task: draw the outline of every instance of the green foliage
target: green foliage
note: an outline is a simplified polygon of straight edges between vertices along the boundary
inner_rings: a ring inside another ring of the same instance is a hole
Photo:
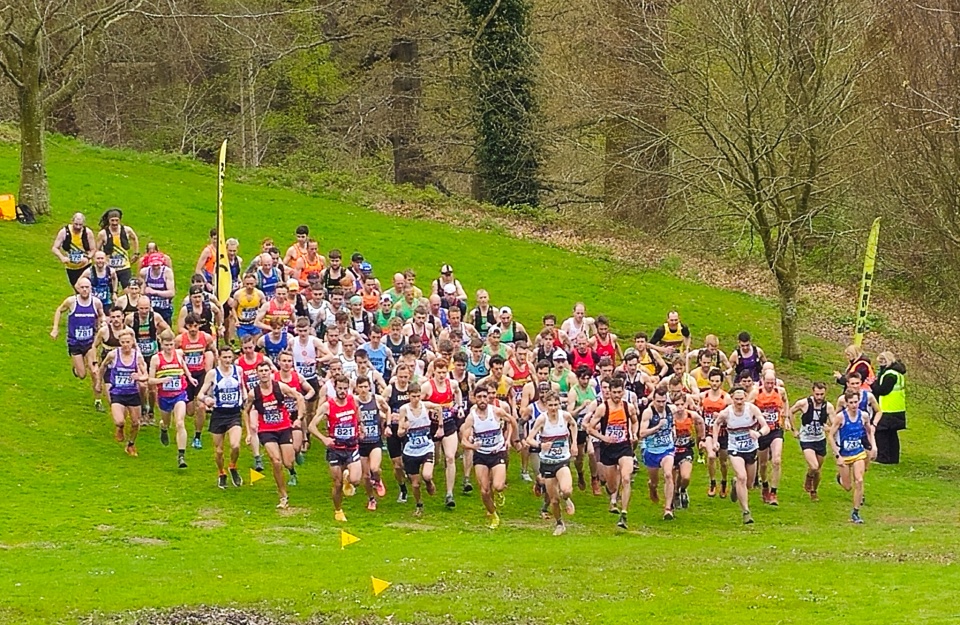
[[[536,134],[535,61],[529,38],[530,24],[530,5],[528,0],[464,0],[470,19],[472,45],[471,54],[477,136],[476,166],[484,198],[500,206],[525,205],[535,206],[539,203],[541,150]]]

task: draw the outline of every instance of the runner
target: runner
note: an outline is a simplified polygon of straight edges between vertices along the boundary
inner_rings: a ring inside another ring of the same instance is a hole
[[[93,256],[93,263],[83,271],[82,276],[88,279],[91,283],[92,293],[101,303],[105,309],[109,309],[113,303],[114,297],[118,290],[118,278],[116,273],[109,267],[106,254],[101,250],[97,250]]]
[[[436,350],[434,339],[436,333],[434,327],[428,320],[428,310],[423,306],[417,306],[413,312],[412,318],[403,327],[402,331],[407,343],[419,342],[423,351],[431,360]]]
[[[698,359],[698,365],[692,372],[691,376],[695,382],[698,393],[703,393],[711,388],[710,377],[714,370],[721,371],[726,371],[728,367],[719,367],[715,365],[716,357],[703,349],[695,350],[699,352]]]
[[[531,427],[540,415],[546,412],[546,406],[543,399],[544,393],[551,390],[557,392],[559,388],[557,384],[549,381],[550,361],[542,360],[536,364],[536,375],[530,377],[523,387],[518,404],[518,427],[520,431],[520,437],[525,440],[529,436]],[[534,484],[533,490],[536,497],[545,496],[544,483],[539,471],[540,449],[538,445],[530,446],[524,444],[521,449],[522,467],[522,475],[532,472]],[[545,497],[542,515],[549,515],[547,508],[550,502]]]
[[[342,507],[342,501],[345,493],[344,482],[348,482],[353,486],[349,491],[354,491],[362,476],[359,443],[361,437],[360,426],[360,413],[354,396],[349,394],[350,380],[342,374],[334,377],[335,397],[321,404],[317,417],[309,426],[310,432],[326,446],[326,459],[330,469],[335,520],[342,522],[347,520]],[[320,425],[325,419],[327,423],[326,434],[320,431]]]
[[[792,429],[787,411],[788,402],[786,392],[777,386],[777,376],[772,370],[763,375],[762,386],[752,403],[763,413],[769,432],[759,439],[759,475],[762,486],[762,499],[764,503],[778,507],[777,492],[781,475],[784,428]],[[772,465],[772,470],[768,470]]]
[[[710,369],[716,368],[723,372],[727,372],[731,369],[728,357],[724,352],[719,349],[719,340],[715,334],[707,334],[704,339],[704,347],[689,351],[686,360],[688,370],[696,365],[702,363],[702,356],[706,355],[710,357],[709,364]]]
[[[185,320],[190,313],[198,317],[200,330],[216,337],[224,336],[224,325],[223,313],[219,305],[214,300],[206,298],[204,288],[196,285],[190,287],[188,299],[180,309],[177,323],[178,331],[182,333],[185,329]]]
[[[95,409],[99,412],[105,411],[100,397],[101,383],[97,362],[96,353],[93,349],[94,339],[104,313],[101,302],[93,296],[90,280],[78,277],[75,284],[76,294],[66,298],[55,310],[52,329],[50,333],[51,338],[57,339],[60,330],[61,316],[67,312],[67,350],[71,360],[74,375],[80,379],[85,379],[90,374]]]
[[[514,416],[518,423],[522,423],[521,418],[521,406],[525,388],[531,381],[535,381],[536,375],[531,369],[529,357],[529,346],[525,340],[521,340],[514,344],[514,352],[510,359],[505,363],[504,373],[511,381],[513,401]],[[521,446],[521,480],[528,482],[534,481],[528,470],[530,450],[527,446]],[[525,437],[530,424],[527,420],[524,425],[518,425],[517,437]],[[545,379],[549,372],[549,361],[542,371]],[[531,390],[536,391],[535,384]]]
[[[397,364],[391,352],[382,342],[383,334],[379,326],[373,326],[370,332],[369,341],[362,346],[361,350],[365,352],[371,365],[377,373],[385,379],[389,377],[391,372]]]
[[[241,409],[247,399],[247,388],[242,371],[234,362],[234,354],[230,346],[221,346],[219,350],[217,367],[207,372],[197,397],[212,411],[209,426],[215,448],[215,460],[218,472],[218,487],[225,490],[227,486],[227,472],[224,467],[224,455],[223,442],[226,435],[230,448],[229,474],[234,487],[240,487],[243,482],[237,467],[239,457],[242,433],[242,422]]]
[[[445,294],[448,286],[453,287],[453,293],[458,300],[465,303],[468,298],[466,293],[460,281],[455,277],[453,269],[449,264],[444,264],[440,269],[440,276],[431,283],[431,294],[440,295]]]
[[[262,334],[255,324],[260,308],[266,301],[266,296],[257,287],[257,276],[253,273],[247,273],[242,279],[242,288],[234,292],[229,302],[230,308],[235,312],[237,320],[236,335],[242,341],[247,337],[257,338]]]
[[[118,442],[126,441],[125,452],[132,457],[137,457],[138,453],[135,443],[140,428],[141,410],[139,384],[147,382],[148,378],[147,366],[142,356],[136,349],[136,343],[133,331],[127,328],[121,328],[118,333],[119,346],[107,353],[101,365],[110,399],[110,410],[116,431],[115,438]],[[130,420],[129,434],[125,437],[124,431],[127,415]]]
[[[121,288],[126,288],[132,278],[131,265],[135,265],[139,258],[139,240],[137,234],[132,228],[121,223],[123,212],[118,208],[110,208],[102,216],[99,223],[100,229],[96,241],[97,248],[101,250],[107,255],[109,267],[116,274],[118,282]]]
[[[600,357],[590,346],[590,341],[586,335],[581,332],[574,341],[574,349],[570,354],[571,367],[574,371],[578,371],[582,367],[586,367],[592,377],[595,373]]]
[[[400,406],[396,417],[397,437],[403,441],[402,456],[403,470],[410,481],[416,505],[415,516],[421,517],[423,513],[423,504],[421,496],[421,480],[423,482],[429,495],[435,494],[436,488],[433,480],[434,458],[434,437],[431,433],[437,429],[437,422],[431,418],[431,414],[421,401],[421,388],[412,384],[407,391],[409,402]],[[401,486],[402,490],[402,502],[406,501],[405,487]]]
[[[866,426],[870,435],[874,435],[875,424],[882,416],[879,404],[869,387],[864,388],[860,372],[855,369],[845,375],[846,391],[856,391],[859,398],[857,408],[867,416]],[[868,470],[875,451],[869,435],[865,434],[862,443],[864,448],[868,453],[864,461],[864,470]],[[847,406],[845,393],[838,398],[836,405],[836,411],[838,412]]]
[[[819,501],[818,490],[822,475],[822,468],[826,452],[826,438],[825,429],[831,422],[835,414],[834,408],[826,399],[826,385],[821,382],[814,382],[811,395],[796,402],[790,409],[791,415],[800,415],[800,429],[793,427],[793,434],[798,439],[805,460],[808,466],[804,486],[812,501]]]
[[[514,320],[511,307],[505,306],[499,309],[498,320],[498,325],[501,335],[500,340],[506,345],[511,346],[520,340],[526,340],[527,332],[523,325]]]
[[[288,247],[283,258],[283,264],[290,267],[296,267],[298,261],[308,252],[310,239],[309,238],[309,227],[306,225],[299,225],[295,231],[295,242]]]
[[[161,415],[160,434],[161,445],[169,446],[169,436],[168,431],[172,416],[176,432],[176,438],[178,465],[180,469],[186,469],[185,452],[187,441],[187,434],[184,423],[185,419],[187,399],[187,384],[198,384],[187,368],[182,352],[175,348],[175,336],[169,328],[159,334],[160,351],[151,358],[149,368],[149,384],[157,389],[157,404]]]
[[[144,257],[144,261],[147,266],[140,271],[140,277],[144,284],[143,292],[150,300],[153,310],[161,316],[168,325],[172,323],[172,301],[176,293],[174,276],[172,268],[165,265],[163,255],[157,251]]]
[[[184,320],[185,330],[176,337],[175,347],[182,352],[187,369],[192,377],[187,386],[187,412],[194,415],[195,434],[191,444],[194,449],[202,449],[201,436],[206,417],[206,407],[204,401],[196,401],[200,384],[206,378],[206,373],[214,367],[214,355],[216,348],[216,340],[212,335],[200,329],[200,318],[191,313]]]
[[[230,272],[231,286],[230,290],[231,298],[243,287],[243,281],[242,260],[238,255],[239,241],[234,238],[228,238],[225,242],[228,267]],[[236,338],[236,311],[233,300],[229,298],[224,302],[220,302],[222,309],[224,331],[223,335],[227,341],[232,341]]]
[[[85,226],[85,216],[78,212],[72,216],[71,223],[62,227],[55,238],[51,250],[65,268],[67,279],[73,288],[89,264],[96,249],[96,240],[91,229]]]
[[[305,412],[302,414],[306,430],[315,417],[318,404],[323,399],[320,390],[320,380],[318,374],[318,368],[324,364],[334,362],[336,357],[332,355],[324,343],[315,336],[311,336],[309,320],[305,318],[299,318],[295,327],[296,337],[292,342],[290,349],[292,353],[294,365],[300,377],[316,391],[305,407]],[[309,437],[303,444],[303,450],[309,449]]]
[[[457,287],[451,284],[446,284],[443,288],[442,293],[437,297],[440,297],[440,305],[441,309],[447,312],[448,316],[450,311],[455,310],[459,312],[461,319],[467,314],[467,304],[465,298],[461,299],[458,292]]]
[[[381,472],[383,435],[390,408],[386,401],[381,397],[372,393],[372,383],[368,377],[362,376],[356,380],[355,387],[360,418],[361,436],[359,446],[361,470],[368,499],[367,509],[373,511],[377,509],[377,497],[385,497],[386,491]]]
[[[464,423],[462,430],[462,445],[473,450],[474,470],[489,523],[488,528],[493,529],[499,528],[500,520],[497,510],[505,504],[504,491],[506,484],[506,467],[507,441],[512,440],[515,429],[515,423],[512,417],[504,410],[488,403],[491,390],[487,385],[479,385],[474,391],[474,404]]]
[[[205,286],[205,290],[212,293],[218,256],[218,236],[217,229],[214,228],[209,230],[209,240],[202,250],[198,258],[194,271],[195,274],[202,276]]]
[[[281,352],[288,350],[290,341],[285,322],[280,318],[272,318],[269,323],[271,330],[257,339],[256,344],[258,350],[263,352],[267,357],[276,362]]]
[[[160,348],[158,338],[159,334],[170,328],[160,315],[152,310],[150,299],[142,295],[137,302],[135,311],[127,315],[126,322],[134,331],[138,349],[145,360],[149,363]],[[156,403],[156,387],[146,384],[141,386],[141,394],[143,410],[145,417],[144,424],[153,425],[153,408]]]
[[[599,458],[605,477],[605,483],[610,502],[610,512],[618,515],[617,526],[627,530],[627,516],[631,493],[631,483],[634,466],[633,441],[637,440],[638,424],[636,407],[624,402],[624,381],[620,378],[608,379],[609,390],[586,423],[587,432],[599,440]],[[618,493],[620,504],[618,508]]]
[[[305,405],[313,400],[317,391],[303,379],[295,369],[292,355],[289,350],[280,352],[277,358],[278,369],[274,374],[275,381],[284,383],[302,394]],[[296,401],[286,396],[284,401],[292,422],[299,421],[302,426],[293,428],[292,434],[296,465],[304,464],[303,445],[307,431]],[[295,487],[298,483],[297,472],[294,467],[290,472],[290,477],[287,484]]]
[[[587,317],[585,313],[585,304],[582,302],[577,302],[573,308],[573,314],[561,324],[560,330],[566,335],[571,343],[575,344],[577,339],[581,335],[585,335],[588,340],[596,332],[595,321],[592,317]]]
[[[675,445],[674,460],[674,479],[676,487],[674,505],[684,509],[689,508],[689,495],[687,490],[691,480],[694,461],[694,449],[705,444],[705,428],[703,420],[697,411],[698,407],[691,396],[687,396],[678,379],[672,379],[668,384],[668,399],[675,408],[674,417]]]
[[[262,303],[256,317],[255,324],[261,333],[265,334],[271,332],[271,327],[270,322],[274,319],[279,319],[287,329],[292,329],[296,321],[296,317],[293,307],[287,297],[288,292],[286,283],[279,283],[273,287],[273,297],[267,301]]]
[[[439,414],[440,422],[435,453],[437,457],[443,451],[445,463],[445,483],[446,489],[445,506],[453,509],[456,505],[453,494],[456,483],[458,440],[457,410],[461,403],[460,390],[450,378],[448,361],[436,361],[432,377],[421,385],[421,396],[428,407]]]
[[[691,343],[691,336],[689,327],[681,323],[678,311],[674,310],[668,313],[666,322],[653,331],[650,340],[651,348],[668,356],[679,354],[681,358],[685,358],[685,354],[689,351]]]
[[[299,392],[280,382],[276,382],[273,378],[271,365],[265,361],[256,366],[257,381],[252,392],[248,394],[244,405],[249,416],[248,439],[256,436],[259,440],[259,444],[264,447],[271,462],[273,475],[277,487],[279,498],[278,509],[286,509],[288,505],[288,496],[283,473],[284,468],[293,469],[295,455],[293,445],[292,430],[300,425],[292,421],[283,400],[286,397],[292,398],[297,402],[299,414],[303,414],[304,410],[303,399]]]
[[[868,425],[869,419],[865,412],[856,407],[860,396],[856,391],[848,390],[844,393],[845,407],[839,410],[832,416],[828,429],[828,438],[836,459],[838,468],[838,481],[845,490],[852,491],[852,511],[850,521],[856,524],[864,523],[858,512],[863,503],[865,464],[867,457],[872,453],[865,449],[863,440],[866,436],[872,449],[876,449],[873,431]]]
[[[316,240],[310,239],[307,243],[306,251],[296,259],[293,264],[285,263],[294,268],[294,274],[300,285],[304,289],[310,286],[313,282],[322,280],[326,264],[326,260],[323,255],[319,254],[319,244]],[[291,246],[291,250],[297,246]]]
[[[762,364],[767,360],[762,349],[752,344],[750,333],[743,331],[738,336],[738,349],[734,351],[730,357],[729,362],[738,380],[741,373],[746,372],[750,375],[751,379],[755,382],[759,382]]]
[[[137,277],[133,277],[125,289],[123,293],[116,298],[115,304],[123,310],[124,315],[128,315],[136,310],[137,303],[142,295],[142,281]]]
[[[641,370],[651,377],[655,385],[658,382],[669,373],[669,368],[659,352],[651,348],[647,341],[647,334],[643,332],[637,332],[634,338],[634,346],[639,358],[638,364]]]
[[[597,408],[597,400],[596,393],[591,384],[591,370],[582,364],[576,371],[576,382],[567,393],[567,410],[573,417],[577,424],[577,445],[578,453],[575,457],[575,465],[578,477],[578,487],[582,492],[586,487],[583,469],[583,462],[584,456],[590,453],[587,442],[587,433],[584,424]],[[599,470],[594,455],[589,455],[592,491],[594,495],[601,495]],[[562,395],[564,386],[561,379],[556,381],[560,384]]]
[[[608,356],[615,366],[623,360],[623,354],[616,335],[610,332],[609,321],[604,315],[598,315],[595,322],[596,330],[596,334],[590,338],[590,347],[600,358]]]
[[[390,409],[390,429],[387,434],[387,449],[394,467],[394,473],[399,487],[398,503],[405,503],[407,499],[406,479],[402,463],[402,449],[405,442],[397,433],[397,427],[400,408],[409,401],[409,390],[414,370],[408,364],[398,363],[389,384],[383,389],[382,396],[387,402]]]
[[[647,468],[650,499],[654,502],[658,502],[659,474],[663,472],[664,484],[664,520],[674,520],[673,502],[675,485],[673,475],[675,447],[674,415],[676,408],[667,404],[667,389],[661,386],[654,391],[652,404],[643,411],[640,422],[638,436],[641,440],[646,438],[643,453],[643,463]]]
[[[721,426],[714,435],[714,425],[717,415],[731,404],[731,398],[722,388],[724,377],[723,371],[713,368],[709,374],[709,380],[710,388],[701,394],[702,417],[704,422],[705,432],[705,440],[703,444],[707,455],[707,462],[710,484],[707,495],[714,498],[717,494],[716,473],[717,464],[719,459],[721,478],[720,489],[719,493],[721,498],[725,498],[727,494],[728,435],[725,426]]]
[[[728,441],[727,446],[729,460],[735,474],[735,484],[731,494],[731,500],[739,503],[744,524],[752,524],[754,521],[749,509],[749,485],[754,483],[756,476],[757,453],[759,448],[758,439],[768,434],[770,430],[763,415],[757,407],[747,401],[747,394],[741,386],[735,386],[730,392],[731,404],[716,414],[713,427],[714,452],[720,452],[720,432],[723,427],[727,430]]]
[[[496,308],[490,305],[490,300],[489,293],[484,289],[479,289],[476,293],[476,307],[470,311],[469,318],[470,322],[481,338],[485,339],[490,328],[497,324],[498,312]]]
[[[260,259],[259,266],[254,274],[255,280],[255,286],[262,294],[266,300],[273,299],[278,285],[285,283],[282,271],[275,266],[275,262],[271,253],[265,253],[260,255]]]
[[[564,533],[566,529],[561,516],[560,501],[564,502],[566,514],[571,517],[576,511],[572,499],[572,478],[569,466],[571,455],[576,456],[578,451],[576,440],[577,424],[569,413],[560,410],[561,402],[559,394],[552,390],[547,390],[542,395],[542,400],[546,408],[545,412],[535,419],[525,442],[531,448],[539,447],[540,475],[544,481],[548,499],[556,524],[553,535],[558,536]]]
[[[241,340],[241,353],[236,362],[243,374],[248,397],[253,393],[258,381],[257,368],[261,363],[266,362],[272,366],[272,361],[265,358],[264,354],[255,351],[256,343],[254,336],[246,335]],[[247,442],[250,446],[254,459],[254,470],[263,473],[264,469],[260,449],[259,437],[248,435]]]

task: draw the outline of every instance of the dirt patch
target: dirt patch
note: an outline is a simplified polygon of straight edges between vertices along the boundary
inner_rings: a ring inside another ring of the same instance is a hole
[[[132,537],[128,537],[124,540],[130,544],[152,546],[163,546],[167,544],[165,540],[152,537],[143,537],[136,536]]]
[[[102,524],[95,526],[95,529],[101,532],[107,532],[112,531],[115,529],[113,526]]]
[[[199,519],[191,522],[191,526],[203,529],[211,530],[220,528],[225,526],[227,524],[223,521],[218,519]]]
[[[286,508],[282,509],[278,509],[279,516],[284,517],[289,517],[299,515],[307,514],[311,511],[307,508],[303,507],[291,507]]]
[[[222,512],[222,510],[218,508],[211,508],[201,508],[197,511],[197,515],[202,518],[213,518],[219,516]]]
[[[436,526],[422,523],[412,522],[406,522],[400,521],[398,522],[394,522],[386,523],[384,527],[388,527],[406,530],[419,531],[426,531],[438,529]]]

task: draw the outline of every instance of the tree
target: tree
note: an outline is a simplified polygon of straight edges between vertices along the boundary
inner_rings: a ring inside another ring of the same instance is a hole
[[[469,14],[472,38],[470,53],[473,85],[475,95],[477,192],[478,199],[488,200],[498,205],[539,204],[541,153],[535,132],[536,100],[534,89],[534,56],[529,39],[529,0],[462,0]]]
[[[20,177],[19,200],[30,206],[39,214],[50,214],[50,201],[46,172],[44,135],[46,120],[50,113],[72,96],[84,78],[84,64],[94,56],[93,47],[105,30],[140,6],[142,0],[26,0],[5,5],[0,12],[0,70],[14,87],[18,102],[20,129]]]
[[[658,73],[665,77],[663,98],[674,112],[665,139],[671,147],[671,170],[675,193],[699,208],[709,203],[720,207],[717,219],[744,222],[761,243],[764,261],[776,280],[779,294],[782,358],[800,359],[798,296],[800,285],[800,263],[828,210],[843,200],[865,115],[858,89],[872,59],[863,42],[870,17],[866,3],[855,0],[687,0],[652,30],[651,42],[663,64]]]
[[[422,83],[419,69],[418,0],[389,0],[388,7],[392,18],[393,36],[389,54],[393,71],[391,107],[392,119],[392,130],[390,138],[393,148],[394,182],[398,184],[410,183],[421,188],[430,182],[433,177],[420,140],[420,126]]]

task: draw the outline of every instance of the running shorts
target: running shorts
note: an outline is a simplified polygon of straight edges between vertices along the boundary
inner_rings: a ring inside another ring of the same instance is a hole
[[[342,449],[326,448],[326,461],[331,466],[346,467],[353,463],[358,462],[360,458],[360,454],[358,449]]]
[[[558,463],[548,464],[541,462],[539,469],[540,475],[545,479],[555,479],[557,473],[561,468],[569,466],[569,460]]]
[[[273,443],[279,445],[293,445],[292,428],[287,428],[285,429],[276,431],[258,432],[258,438],[261,445],[265,445],[269,443]]]
[[[141,406],[141,396],[137,393],[131,394],[117,395],[110,393],[110,403],[113,405],[120,405],[126,407],[133,408]]]
[[[675,466],[682,464],[684,462],[688,462],[692,463],[694,459],[693,447],[687,447],[685,448],[677,448],[674,453],[675,459]]]
[[[769,432],[767,435],[761,436],[758,440],[759,450],[762,451],[769,449],[773,441],[777,439],[783,440],[784,436],[784,432],[782,428],[779,427]]]
[[[475,452],[473,458],[473,462],[474,466],[481,465],[492,469],[494,467],[506,464],[506,451],[491,454]]]
[[[758,451],[756,450],[748,452],[740,452],[736,451],[728,450],[728,455],[731,457],[735,457],[743,459],[746,465],[751,465],[757,463],[757,457]]]
[[[187,397],[186,392],[181,392],[180,394],[174,397],[159,397],[157,398],[160,411],[169,413],[173,411],[176,404],[180,402],[187,403]]]
[[[672,449],[662,453],[652,453],[646,450],[643,453],[643,461],[646,467],[653,469],[660,468],[662,460],[668,456],[674,456],[674,451]]]
[[[827,446],[826,439],[823,440],[806,442],[804,441],[800,441],[800,446],[802,450],[813,450],[817,456],[826,456]]]
[[[76,344],[69,344],[68,342],[67,348],[69,356],[86,356],[93,346],[93,341]]]
[[[434,462],[434,453],[430,452],[422,456],[414,456],[402,455],[403,468],[407,475],[418,475],[420,472],[424,464]]]
[[[220,435],[226,434],[229,430],[235,427],[242,427],[241,413],[240,408],[214,408],[211,414],[208,430],[210,433]]]
[[[613,444],[604,444],[599,447],[599,462],[605,466],[618,466],[620,458],[628,457],[632,457],[634,454],[631,444],[627,441]]]

